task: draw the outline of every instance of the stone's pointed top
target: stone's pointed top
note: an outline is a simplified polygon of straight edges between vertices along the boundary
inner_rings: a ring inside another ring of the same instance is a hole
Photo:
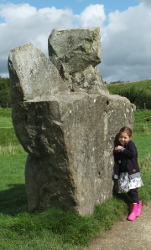
[[[11,96],[13,102],[26,100],[25,101],[43,97],[47,100],[49,95],[52,95],[58,92],[62,92],[63,91],[68,92],[68,89],[66,85],[62,80],[57,69],[44,54],[31,43],[14,48],[10,52],[8,60],[8,64],[11,82]]]
[[[28,42],[28,43],[21,46],[16,47],[10,50],[10,52],[15,51],[17,51],[15,52],[22,50],[26,50],[24,49],[31,47],[29,48],[34,48],[34,45],[30,42]]]
[[[49,52],[50,59],[58,69],[60,73],[63,70],[68,72],[72,74],[72,73],[81,72],[81,71],[86,69],[89,65],[95,66],[101,62],[101,51],[100,36],[100,32],[99,28],[96,27],[92,28],[80,28],[67,30],[59,29],[54,29],[50,35],[48,40],[48,44]]]
[[[93,31],[97,29],[99,32],[100,30],[100,28],[98,27],[83,27],[79,28],[73,28],[69,29],[59,28],[54,28],[52,31],[52,32],[56,30],[57,31],[70,31],[68,32],[72,31],[83,30],[88,30]]]

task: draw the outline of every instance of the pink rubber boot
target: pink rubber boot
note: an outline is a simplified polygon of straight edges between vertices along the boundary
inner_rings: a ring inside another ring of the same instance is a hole
[[[130,214],[127,219],[130,221],[134,221],[136,218],[136,216],[138,208],[138,204],[132,203],[132,209]]]
[[[139,217],[141,213],[142,209],[142,201],[140,200],[138,205],[137,203],[137,212],[136,216]]]

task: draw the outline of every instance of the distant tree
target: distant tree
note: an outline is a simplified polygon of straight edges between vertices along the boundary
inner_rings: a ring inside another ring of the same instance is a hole
[[[121,85],[117,85],[115,84],[112,89],[110,87],[109,90],[111,94],[117,94],[121,96],[127,97],[130,101],[130,102],[135,104],[138,110],[139,109],[151,109],[151,93],[150,91],[143,88],[143,84],[142,87],[135,85],[135,88],[134,86],[130,87],[132,85],[125,85],[123,89],[122,86],[122,82]],[[114,87],[115,85],[115,89]]]
[[[0,107],[4,108],[11,107],[11,102],[10,93],[9,78],[4,78],[0,77]]]

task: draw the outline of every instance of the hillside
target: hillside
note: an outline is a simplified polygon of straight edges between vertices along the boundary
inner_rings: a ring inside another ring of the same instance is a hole
[[[143,80],[135,82],[131,82],[123,83],[124,82],[119,83],[115,83],[107,84],[107,87],[111,95],[112,94],[116,94],[127,97],[130,101],[136,105],[137,109],[151,109],[151,79],[147,79],[149,80]]]

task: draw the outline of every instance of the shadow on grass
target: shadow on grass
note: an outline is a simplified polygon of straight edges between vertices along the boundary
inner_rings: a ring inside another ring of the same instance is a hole
[[[115,198],[121,200],[126,204],[129,206],[130,205],[130,201],[128,196],[127,193],[116,193],[114,196]]]
[[[9,189],[1,191],[0,194],[0,213],[11,215],[15,215],[22,212],[26,212],[28,208],[27,207],[27,199],[25,185],[23,184],[10,184],[12,185],[8,185],[8,187]]]

